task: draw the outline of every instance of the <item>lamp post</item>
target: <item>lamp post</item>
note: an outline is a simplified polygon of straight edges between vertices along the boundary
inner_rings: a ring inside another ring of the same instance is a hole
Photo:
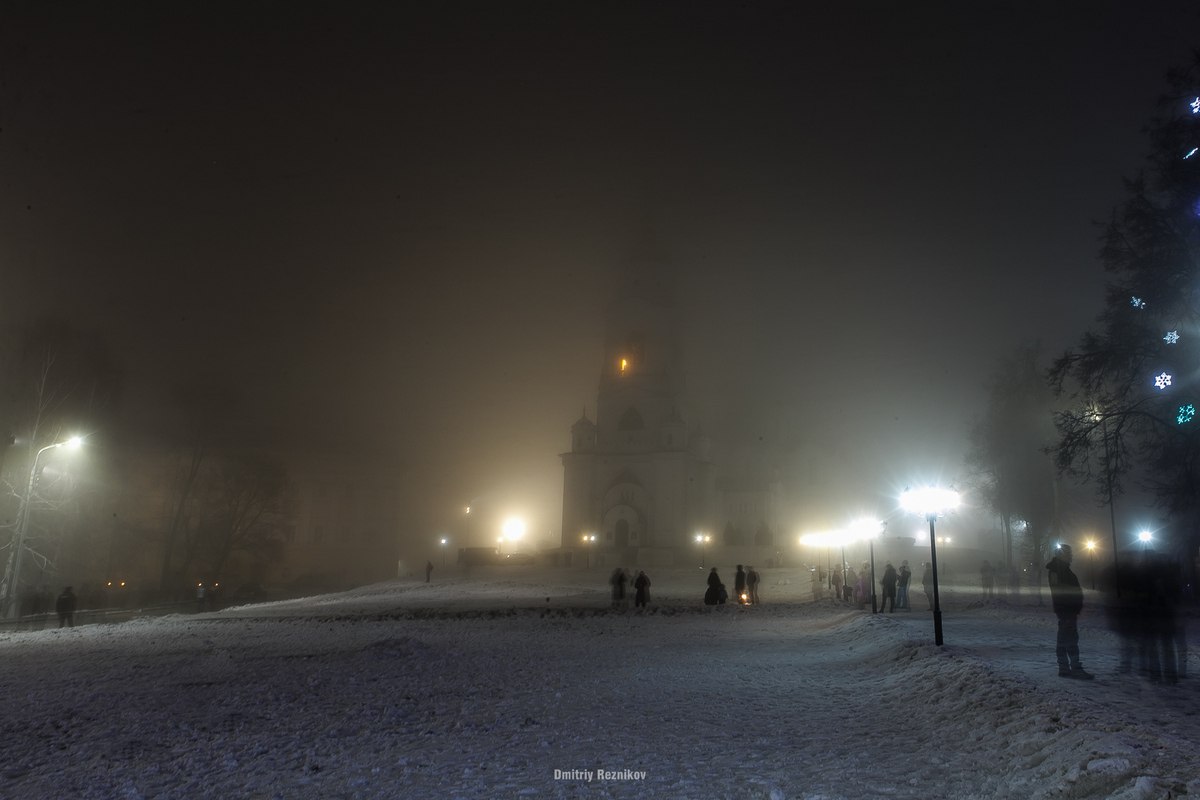
[[[873,544],[875,539],[886,527],[886,523],[873,518],[861,518],[852,523],[847,531],[848,535],[856,539],[865,538],[868,542],[870,570],[870,582],[871,586],[870,593],[872,613],[878,613],[878,602],[876,590],[876,577]]]
[[[446,557],[448,542],[449,541],[447,537],[442,537],[439,542],[442,552],[443,570],[446,566]]]
[[[1149,547],[1153,539],[1153,536],[1151,532],[1147,530],[1141,530],[1138,535],[1138,539],[1142,546],[1142,550],[1143,554]]]
[[[4,576],[3,589],[0,593],[5,605],[5,615],[9,617],[18,616],[19,606],[17,599],[20,574],[32,502],[32,497],[38,471],[37,467],[38,461],[42,454],[50,450],[62,447],[67,447],[72,450],[78,449],[82,443],[82,437],[76,436],[64,441],[45,446],[36,451],[32,460],[27,485],[27,489],[21,505],[17,526]]]
[[[1088,552],[1089,558],[1089,570],[1091,574],[1091,578],[1092,590],[1096,589],[1095,551],[1096,547],[1096,542],[1090,539],[1085,542],[1085,547]]]
[[[933,586],[933,608],[935,643],[938,647],[943,645],[943,634],[937,568],[935,523],[938,515],[957,507],[959,503],[959,494],[953,490],[934,487],[927,487],[919,489],[905,491],[901,496],[901,505],[908,511],[924,515],[929,523],[929,529]]]
[[[697,533],[694,538],[701,548],[701,560],[700,569],[704,569],[706,560],[706,549],[707,543],[712,540],[710,535]]]
[[[596,540],[595,534],[583,534],[581,537],[586,554],[587,562],[587,568],[590,569],[591,567],[592,549]]]

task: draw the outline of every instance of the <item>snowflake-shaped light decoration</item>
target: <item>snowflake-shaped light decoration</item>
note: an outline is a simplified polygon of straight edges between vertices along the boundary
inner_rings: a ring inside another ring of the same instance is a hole
[[[1193,114],[1200,114],[1200,96],[1199,96],[1189,103]]]
[[[1130,302],[1132,308],[1139,309],[1144,309],[1146,305],[1145,301],[1139,297],[1133,295]]]
[[[1172,385],[1172,375],[1164,371],[1156,377],[1154,381],[1155,385],[1158,389],[1162,390]]]
[[[1178,344],[1180,337],[1177,330],[1173,330],[1167,332],[1163,339],[1169,345]]]
[[[1190,403],[1179,407],[1177,417],[1177,424],[1182,425],[1187,423],[1193,420],[1196,414],[1196,409],[1194,405]]]

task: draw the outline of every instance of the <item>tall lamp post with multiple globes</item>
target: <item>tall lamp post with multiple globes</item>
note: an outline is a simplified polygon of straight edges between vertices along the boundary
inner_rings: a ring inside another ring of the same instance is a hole
[[[75,436],[66,440],[45,446],[35,452],[32,461],[25,494],[21,505],[17,524],[3,581],[3,590],[0,594],[0,598],[3,602],[6,616],[15,617],[19,614],[18,588],[34,490],[38,472],[38,462],[43,453],[55,449],[65,447],[71,450],[76,450],[82,445],[83,437]]]
[[[954,490],[937,487],[922,487],[924,488],[905,490],[900,499],[902,507],[907,511],[925,516],[929,524],[929,530],[933,592],[933,608],[935,643],[938,647],[943,645],[943,634],[937,568],[935,523],[938,516],[956,508],[960,501],[959,494]]]
[[[586,554],[587,564],[587,568],[590,569],[592,565],[591,561],[592,557],[592,550],[595,545],[597,538],[595,534],[583,534],[581,538]]]

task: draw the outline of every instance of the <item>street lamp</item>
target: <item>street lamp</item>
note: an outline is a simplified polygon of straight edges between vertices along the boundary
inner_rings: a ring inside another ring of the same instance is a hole
[[[1096,542],[1092,539],[1090,539],[1085,542],[1085,547],[1088,552],[1089,558],[1089,569],[1091,573],[1092,590],[1096,590],[1096,585],[1095,556]]]
[[[933,607],[935,642],[939,646],[943,646],[942,617],[940,603],[937,568],[935,522],[939,515],[957,507],[960,500],[958,493],[953,490],[936,487],[926,487],[915,490],[905,490],[900,499],[902,507],[911,512],[924,515],[929,523],[929,531],[933,588]]]
[[[512,542],[518,541],[523,538],[526,530],[526,524],[523,519],[516,517],[509,517],[502,523],[502,536],[499,537],[497,553],[501,554],[503,543],[507,541]]]
[[[694,538],[695,538],[696,543],[700,545],[702,555],[700,569],[704,569],[706,558],[706,549],[707,543],[711,541],[711,535],[697,533]]]
[[[870,564],[871,604],[873,614],[878,612],[876,589],[875,563],[873,545],[875,538],[879,536],[887,523],[871,518],[862,518],[852,522],[848,530],[848,534],[857,539],[866,539],[868,543]]]
[[[1153,536],[1151,532],[1147,530],[1141,530],[1138,535],[1138,539],[1141,543],[1143,552],[1147,550],[1153,540]]]
[[[49,450],[65,447],[71,450],[77,450],[83,443],[82,437],[74,436],[64,441],[45,446],[36,451],[31,464],[27,487],[20,510],[17,527],[5,572],[2,589],[0,593],[5,605],[5,616],[16,617],[19,611],[17,599],[20,571],[22,565],[24,546],[31,509],[33,491],[37,476],[37,463],[42,454]]]
[[[596,542],[596,534],[583,534],[581,538],[586,553],[587,563],[587,568],[591,569],[591,552],[595,542]]]
[[[446,567],[446,557],[448,542],[449,541],[447,537],[442,537],[439,542],[442,552],[443,569]]]

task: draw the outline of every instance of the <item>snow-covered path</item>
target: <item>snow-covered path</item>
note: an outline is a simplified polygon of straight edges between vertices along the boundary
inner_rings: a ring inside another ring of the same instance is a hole
[[[464,798],[551,797],[927,798],[1160,797],[1200,794],[1196,678],[1173,688],[1113,677],[1115,642],[1094,620],[1084,626],[1082,647],[1095,683],[1058,679],[1052,658],[1053,618],[1044,608],[994,606],[947,608],[945,648],[934,647],[928,613],[869,615],[829,601],[712,609],[666,603],[644,614],[612,612],[591,601],[512,602],[513,583],[481,580],[454,589],[468,607],[431,615],[434,606],[407,600],[437,590],[400,582],[339,595],[197,615],[0,636],[1,797]],[[550,595],[555,583],[528,583],[528,596]]]

